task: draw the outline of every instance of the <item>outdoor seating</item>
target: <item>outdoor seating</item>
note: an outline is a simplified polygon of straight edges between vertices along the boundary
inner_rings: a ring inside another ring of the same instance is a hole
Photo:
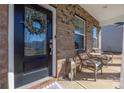
[[[100,69],[101,71],[101,75],[102,73],[102,69],[103,65],[100,58],[98,57],[89,57],[87,53],[79,53],[78,56],[80,58],[81,62],[81,68],[85,68],[90,70],[94,72],[94,79],[96,82],[97,78],[97,74]]]
[[[108,66],[108,63],[111,62],[112,64],[113,60],[113,53],[109,52],[110,53],[105,53],[101,51],[102,50],[98,48],[94,48],[90,50],[89,48],[90,51],[88,51],[88,54],[91,58],[91,56],[94,57],[100,57],[102,59],[102,63],[107,66]]]

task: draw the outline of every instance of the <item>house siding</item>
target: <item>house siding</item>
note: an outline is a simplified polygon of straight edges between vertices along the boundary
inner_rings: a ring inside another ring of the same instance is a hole
[[[8,5],[0,5],[0,88],[4,88],[2,89],[7,88],[8,88],[8,75],[7,77],[8,71]]]
[[[109,51],[114,52],[116,53],[117,52],[121,53],[122,52],[122,48],[123,36],[123,27],[121,24],[120,26],[116,25],[111,25],[103,27],[101,29],[102,32],[101,35],[101,44],[102,48],[101,46],[102,50],[102,51],[111,52]]]
[[[54,4],[50,6],[52,6],[56,8],[56,17],[57,15],[56,24],[56,40],[57,44],[56,51],[57,49],[56,55],[57,53],[57,60],[56,58],[57,64],[57,73],[56,77],[59,78],[66,76],[68,71],[67,67],[67,63],[65,59],[66,57],[70,57],[74,55],[75,53],[74,36],[74,21],[75,15],[79,16],[85,20],[86,26],[86,48],[85,50],[89,49],[87,48],[92,48],[92,28],[94,24],[98,29],[99,27],[99,22],[86,11],[78,5],[64,4]],[[0,48],[0,88],[8,88],[8,53],[8,5],[0,5],[0,43],[1,41]]]

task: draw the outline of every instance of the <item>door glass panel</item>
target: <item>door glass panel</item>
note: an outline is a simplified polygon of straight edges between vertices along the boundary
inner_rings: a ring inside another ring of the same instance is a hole
[[[46,38],[47,34],[47,15],[33,9],[28,7],[25,7],[25,22],[24,41],[25,44],[24,49],[24,55],[27,56],[33,56],[42,55],[46,55],[47,53],[47,46],[46,48],[47,36]]]

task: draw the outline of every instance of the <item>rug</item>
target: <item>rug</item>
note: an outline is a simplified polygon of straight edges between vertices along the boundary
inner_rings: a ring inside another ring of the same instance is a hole
[[[59,83],[55,82],[49,85],[42,89],[62,89],[62,87]]]

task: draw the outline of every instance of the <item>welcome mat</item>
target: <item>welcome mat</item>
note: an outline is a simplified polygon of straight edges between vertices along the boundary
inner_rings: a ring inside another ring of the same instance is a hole
[[[49,85],[42,89],[62,89],[62,86],[56,82],[53,83]]]

